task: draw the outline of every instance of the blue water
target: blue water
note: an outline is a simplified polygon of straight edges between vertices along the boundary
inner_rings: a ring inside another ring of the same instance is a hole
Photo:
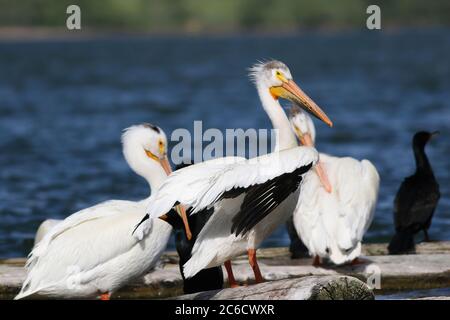
[[[402,179],[413,172],[414,166],[410,139],[416,130],[440,130],[442,135],[426,148],[441,187],[442,196],[429,233],[433,239],[450,240],[449,158],[450,152],[450,30],[433,30],[424,32],[370,32],[329,35],[323,34],[277,37],[250,36],[185,38],[177,37],[99,39],[93,41],[0,42],[0,257],[25,256],[30,250],[36,228],[45,218],[62,218],[78,210],[108,199],[140,199],[148,195],[147,184],[129,169],[121,154],[120,135],[123,128],[140,122],[153,122],[168,132],[180,127],[192,128],[193,120],[203,120],[203,128],[270,128],[270,122],[262,110],[254,88],[246,76],[246,68],[258,59],[272,57],[287,62],[298,83],[328,114],[336,126],[332,130],[316,121],[318,133],[317,147],[321,151],[336,155],[371,159],[381,174],[380,197],[374,221],[366,237],[367,242],[387,241],[393,233],[392,212],[393,198]],[[287,234],[281,228],[264,245],[271,246],[288,244]]]

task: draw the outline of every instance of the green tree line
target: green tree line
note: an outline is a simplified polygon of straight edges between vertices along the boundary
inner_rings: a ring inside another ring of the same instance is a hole
[[[81,7],[83,27],[102,28],[149,31],[225,31],[248,30],[288,30],[304,28],[318,28],[365,27],[366,9],[369,4],[378,4],[381,8],[383,25],[408,26],[436,25],[441,26],[450,24],[450,0],[425,1],[421,0],[387,0],[381,1],[359,0],[166,0],[0,0],[0,26],[30,26],[61,27],[65,26],[67,5],[76,4]]]

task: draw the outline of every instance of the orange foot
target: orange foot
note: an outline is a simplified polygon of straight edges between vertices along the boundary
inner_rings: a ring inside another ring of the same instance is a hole
[[[111,297],[109,293],[105,293],[100,295],[100,300],[110,300]]]
[[[264,282],[264,279],[261,273],[257,260],[256,253],[256,249],[248,249],[248,253],[249,263],[253,270],[255,277],[255,282],[256,284]]]
[[[239,287],[239,285],[236,281],[233,272],[231,262],[229,259],[227,262],[226,260],[224,264],[227,272],[229,285],[230,288],[235,288]]]

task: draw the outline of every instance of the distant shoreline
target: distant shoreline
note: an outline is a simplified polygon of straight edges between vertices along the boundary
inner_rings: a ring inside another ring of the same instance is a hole
[[[262,29],[257,31],[253,30],[221,30],[193,31],[185,30],[147,31],[116,29],[105,29],[85,28],[81,30],[68,30],[64,28],[44,27],[0,27],[0,42],[12,42],[67,41],[73,41],[115,38],[125,38],[130,37],[135,38],[144,37],[202,37],[200,36],[211,37],[246,36],[281,36],[279,37],[312,34],[334,34],[354,32],[363,32],[368,30],[361,28],[343,28],[327,27],[278,30],[275,31]],[[394,26],[388,26],[379,31],[369,31],[372,32],[394,33],[411,30],[449,29],[441,26],[418,26],[414,27]]]

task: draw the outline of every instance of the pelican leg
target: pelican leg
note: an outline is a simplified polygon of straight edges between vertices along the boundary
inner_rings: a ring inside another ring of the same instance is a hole
[[[226,260],[224,264],[228,277],[229,286],[230,288],[234,288],[239,287],[239,286],[235,279],[232,268],[231,262],[230,260]]]
[[[255,277],[255,282],[258,283],[264,282],[262,275],[257,262],[256,253],[256,249],[248,249],[248,253],[249,263],[253,270]]]
[[[317,255],[315,255],[314,258],[313,262],[313,266],[317,267],[321,266],[321,260],[319,256]]]
[[[100,295],[100,300],[110,300],[111,296],[109,293],[105,293]]]

